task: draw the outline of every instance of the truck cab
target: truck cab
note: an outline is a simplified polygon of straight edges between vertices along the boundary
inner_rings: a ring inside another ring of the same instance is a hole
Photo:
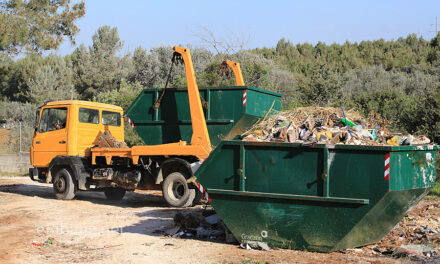
[[[124,130],[122,118],[123,112],[121,107],[101,103],[73,100],[69,101],[64,101],[50,102],[44,105],[39,109],[37,125],[35,129],[32,145],[30,150],[31,156],[31,164],[37,168],[47,168],[52,160],[57,156],[76,156],[87,157],[91,155],[90,149],[97,144],[98,139],[107,129],[119,141],[124,141]]]
[[[92,148],[96,145],[99,137],[107,130],[119,141],[124,141],[123,112],[121,107],[100,103],[75,100],[63,101],[49,102],[40,107],[37,113],[37,124],[35,128],[32,145],[30,149],[31,164],[34,168],[33,175],[46,182],[51,182],[51,176],[48,171],[56,157],[68,156],[79,157],[90,157]]]

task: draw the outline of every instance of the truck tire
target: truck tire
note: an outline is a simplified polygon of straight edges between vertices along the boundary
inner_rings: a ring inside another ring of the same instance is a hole
[[[196,188],[194,189],[195,193],[195,197],[192,202],[192,206],[200,205],[201,204],[201,200],[203,196],[203,195],[200,191],[200,190]]]
[[[122,200],[125,195],[126,191],[125,189],[119,187],[115,188],[110,187],[104,189],[104,193],[107,199],[110,200]]]
[[[176,207],[181,207],[185,206],[187,202],[190,197],[190,190],[186,181],[185,175],[180,172],[175,172],[168,175],[163,182],[162,187],[163,196],[166,202],[169,206]]]
[[[191,189],[190,187],[189,191],[189,195],[188,198],[186,202],[183,206],[184,207],[191,207],[193,206],[193,202],[195,198],[196,194],[195,189]]]
[[[64,200],[70,200],[74,198],[77,190],[74,182],[72,177],[72,173],[67,169],[66,168],[62,168],[56,172],[55,177],[53,181],[53,187],[54,193],[57,199]]]

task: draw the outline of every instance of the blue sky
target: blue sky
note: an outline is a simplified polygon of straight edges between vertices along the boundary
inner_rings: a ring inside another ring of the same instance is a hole
[[[208,28],[219,39],[225,39],[231,36],[245,36],[251,38],[246,48],[273,47],[283,37],[295,43],[308,42],[314,44],[320,41],[330,44],[336,42],[371,40],[383,38],[388,40],[414,33],[430,40],[435,34],[435,17],[440,15],[440,1],[323,1],[319,0],[311,1],[272,1],[244,0],[199,1],[193,0],[180,1],[90,0],[86,2],[86,14],[77,24],[81,30],[76,39],[78,44],[73,47],[67,39],[56,53],[63,54],[70,53],[80,44],[90,45],[92,36],[99,26],[106,25],[117,27],[120,37],[125,42],[124,51],[133,51],[138,45],[148,49],[161,45],[191,44],[198,47],[204,43],[194,35],[203,33],[203,28]]]

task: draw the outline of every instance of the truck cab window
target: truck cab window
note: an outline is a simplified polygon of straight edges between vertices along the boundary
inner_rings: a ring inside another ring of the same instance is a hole
[[[99,124],[99,110],[86,108],[79,108],[79,121],[83,123]]]
[[[106,111],[102,111],[102,123],[103,125],[120,126],[121,124],[121,117],[120,113],[116,112]]]
[[[67,108],[63,107],[64,108],[48,108],[44,109],[41,118],[39,126],[39,133],[52,131],[56,130],[63,129],[66,127],[67,112]]]
[[[40,133],[48,131],[47,130],[47,122],[49,109],[44,109],[42,113],[39,125],[39,131]]]

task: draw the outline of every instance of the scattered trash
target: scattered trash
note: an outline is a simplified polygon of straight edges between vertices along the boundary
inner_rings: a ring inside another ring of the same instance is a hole
[[[153,233],[160,233],[164,232],[165,228],[165,226],[162,226],[158,228],[153,231]]]
[[[391,256],[395,258],[399,258],[412,256],[419,255],[417,251],[414,251],[410,249],[403,246],[401,246],[394,249],[392,254]]]
[[[395,146],[399,146],[399,140],[397,136],[393,136],[393,137],[387,140],[387,144]]]
[[[407,145],[425,145],[432,142],[426,137],[420,136],[404,135],[400,133],[391,133],[387,127],[390,123],[382,118],[379,114],[372,112],[368,119],[354,111],[328,107],[302,107],[286,111],[267,117],[254,125],[249,131],[243,133],[241,137],[243,141],[272,141],[307,144],[329,144],[333,145],[338,144],[363,145],[390,145],[394,146]]]
[[[175,234],[179,231],[180,227],[179,226],[175,226],[175,227],[170,228],[166,230],[165,229],[165,233],[171,236]]]
[[[43,242],[41,242],[33,241],[32,244],[34,246],[52,245],[53,244],[55,239],[53,237],[49,237],[48,239]]]
[[[44,243],[44,244],[49,245],[53,244],[54,238],[53,237],[49,237]]]
[[[219,216],[216,214],[209,216],[205,218],[205,221],[210,224],[212,225],[217,224],[220,220]]]
[[[184,228],[196,228],[201,225],[206,225],[205,217],[200,213],[193,212],[193,213],[184,214],[180,213],[176,214],[173,219],[176,226],[180,226]]]
[[[394,258],[408,258],[414,261],[425,261],[428,263],[440,263],[440,258],[438,255],[440,248],[440,219],[437,212],[440,208],[440,205],[436,202],[432,202],[414,209],[395,227],[383,238],[381,242],[371,248],[374,253],[391,256]]]
[[[373,251],[380,253],[384,255],[391,255],[393,252],[393,250],[383,247],[373,247]]]
[[[236,241],[232,234],[219,217],[212,209],[208,211],[192,211],[186,214],[178,213],[173,218],[175,225],[169,228],[161,227],[153,231],[153,233],[159,233],[166,236],[170,236],[174,238],[196,238],[212,240],[221,240],[227,243],[235,243]]]
[[[269,251],[271,250],[267,243],[256,241],[247,241],[240,244],[240,247],[247,250],[251,250],[255,249],[260,250]]]

